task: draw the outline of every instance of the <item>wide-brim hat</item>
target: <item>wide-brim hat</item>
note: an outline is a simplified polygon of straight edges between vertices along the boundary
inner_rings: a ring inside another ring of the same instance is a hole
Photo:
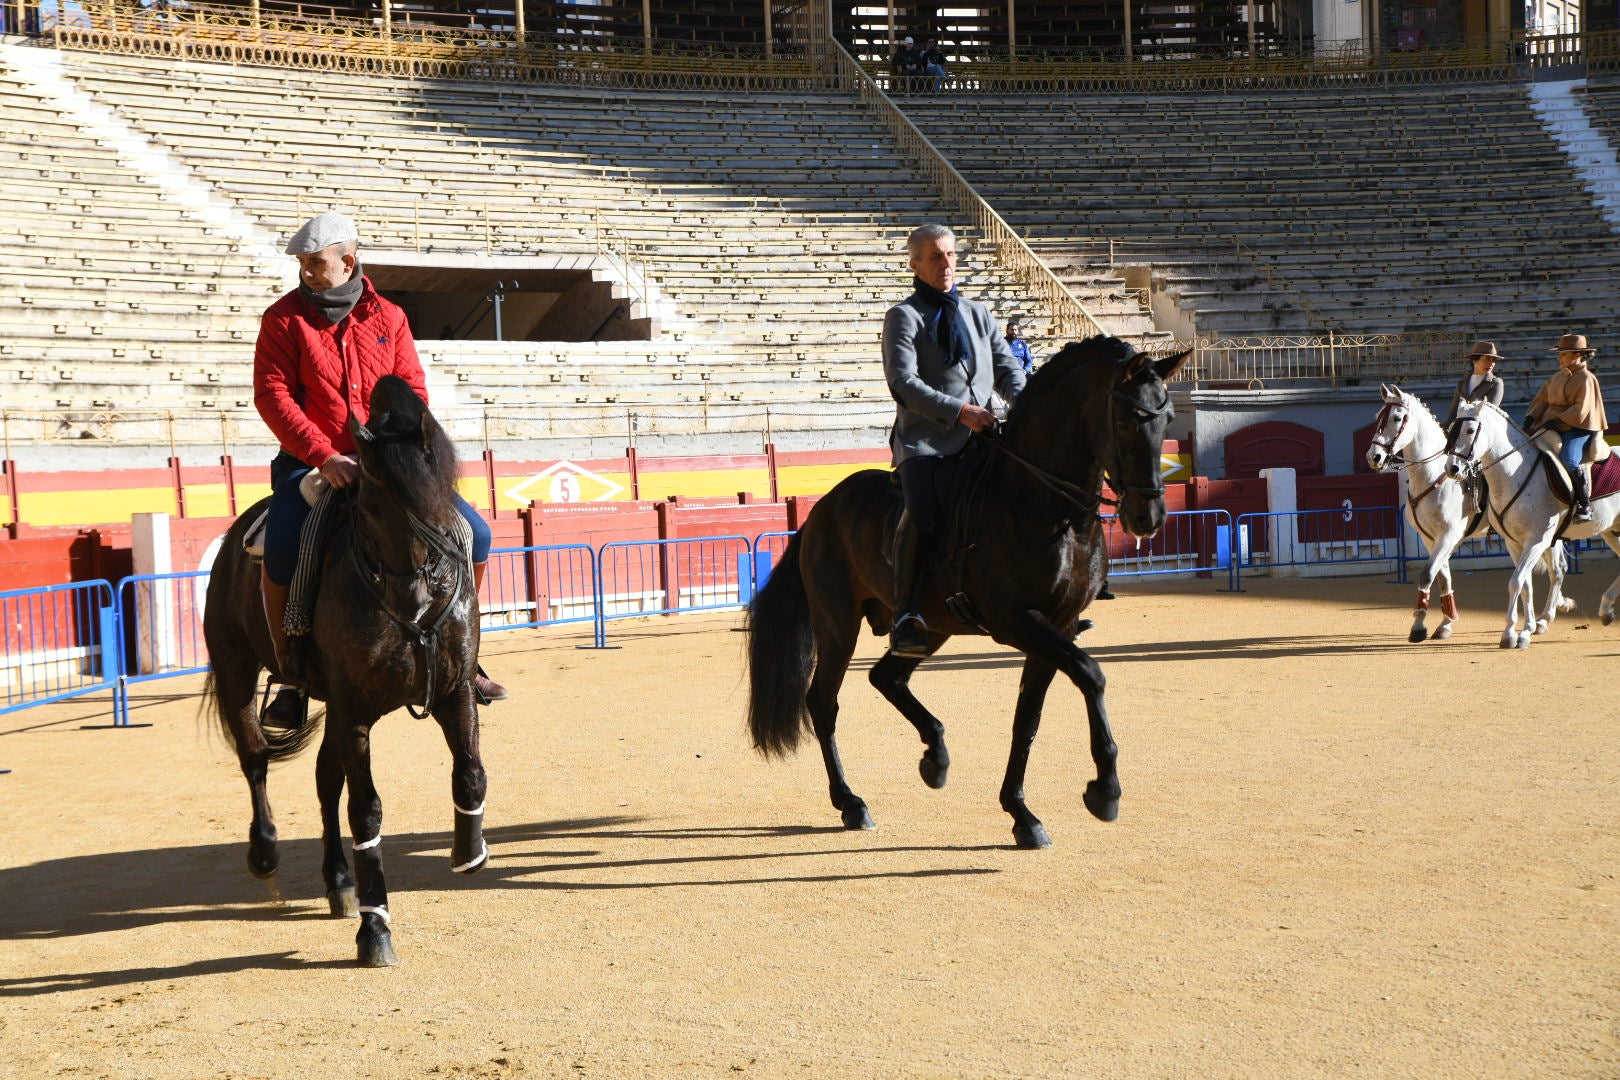
[[[1566,334],[1561,337],[1556,347],[1549,351],[1558,352],[1577,352],[1585,354],[1592,354],[1596,352],[1595,348],[1588,347],[1586,337],[1578,334]]]
[[[1495,343],[1488,341],[1476,341],[1466,355],[1467,359],[1472,360],[1483,357],[1487,357],[1496,360],[1506,359],[1497,352]]]

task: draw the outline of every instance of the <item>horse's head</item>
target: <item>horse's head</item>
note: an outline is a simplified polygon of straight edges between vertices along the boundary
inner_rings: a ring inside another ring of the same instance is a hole
[[[454,489],[459,468],[451,441],[409,384],[395,375],[381,377],[372,390],[368,423],[362,424],[351,414],[350,427],[356,443],[361,475],[361,497],[380,491],[390,492],[394,499],[419,510],[438,507]]]
[[[1107,440],[1098,449],[1118,498],[1117,515],[1120,523],[1129,534],[1149,538],[1163,526],[1165,489],[1162,470],[1162,445],[1174,412],[1167,383],[1190,354],[1190,350],[1160,358],[1138,351],[1121,365],[1107,402]]]
[[[1460,479],[1475,471],[1481,463],[1481,453],[1488,440],[1482,437],[1488,428],[1495,407],[1482,400],[1460,402],[1455,418],[1448,427],[1447,436],[1445,472],[1454,479]]]
[[[1006,426],[1018,450],[1041,468],[1091,489],[1105,471],[1118,499],[1118,520],[1132,535],[1151,536],[1163,525],[1164,489],[1160,464],[1163,439],[1174,413],[1166,383],[1191,353],[1187,352],[1161,358],[1136,351],[1128,342],[1102,334],[1067,346],[1041,366],[1016,404]]]
[[[1383,404],[1375,420],[1373,434],[1365,457],[1369,466],[1374,472],[1383,471],[1410,442],[1411,433],[1408,428],[1413,415],[1413,399],[1399,388],[1390,384],[1381,384],[1381,393]]]

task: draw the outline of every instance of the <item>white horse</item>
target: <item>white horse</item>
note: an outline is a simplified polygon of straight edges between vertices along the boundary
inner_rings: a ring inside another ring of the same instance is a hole
[[[1620,556],[1620,491],[1591,501],[1591,522],[1565,522],[1570,510],[1553,489],[1541,460],[1542,453],[1499,407],[1486,401],[1461,404],[1450,432],[1450,451],[1446,463],[1447,474],[1458,478],[1477,468],[1488,481],[1491,524],[1504,538],[1517,564],[1509,580],[1509,612],[1500,643],[1503,648],[1527,648],[1534,623],[1529,583],[1531,568],[1559,541],[1561,524],[1564,538],[1576,540],[1598,535]],[[1599,617],[1604,626],[1613,622],[1616,599],[1620,597],[1619,575],[1601,598]]]
[[[1453,551],[1463,540],[1488,534],[1490,529],[1483,506],[1475,506],[1465,484],[1454,481],[1445,471],[1447,433],[1421,399],[1386,383],[1381,388],[1383,404],[1377,416],[1366,459],[1372,470],[1382,471],[1404,461],[1408,476],[1407,519],[1422,538],[1429,553],[1418,591],[1409,641],[1417,644],[1428,637],[1426,623],[1432,587],[1439,579],[1442,620],[1432,634],[1436,641],[1448,640],[1459,614],[1449,564]],[[1561,584],[1566,564],[1562,544],[1550,546],[1544,563],[1550,582],[1546,612],[1537,622],[1538,632],[1544,632],[1558,610],[1569,610],[1573,603],[1562,597]]]

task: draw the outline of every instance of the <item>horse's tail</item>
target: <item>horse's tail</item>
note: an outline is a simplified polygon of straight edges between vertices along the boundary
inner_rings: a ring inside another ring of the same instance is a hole
[[[754,747],[766,756],[784,756],[796,750],[800,737],[809,727],[806,698],[814,663],[815,653],[808,598],[800,568],[800,535],[792,538],[765,585],[750,603],[747,620],[750,678],[749,727]]]

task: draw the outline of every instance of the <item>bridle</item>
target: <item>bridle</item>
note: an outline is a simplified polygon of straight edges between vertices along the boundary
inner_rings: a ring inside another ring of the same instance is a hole
[[[1004,439],[994,436],[986,441],[996,451],[1003,454],[1026,470],[1042,485],[1086,515],[1097,517],[1102,506],[1118,507],[1119,500],[1109,498],[1059,477],[1035,464],[1012,450]],[[1143,403],[1127,395],[1122,387],[1116,387],[1110,395],[1108,425],[1111,431],[1114,425],[1114,401],[1122,402],[1143,424],[1167,414],[1173,406],[1168,388],[1164,386],[1162,400],[1156,403]],[[1166,489],[1161,479],[1156,485],[1128,485],[1114,489],[1121,494],[1163,499]],[[999,436],[999,424],[994,433]]]
[[[357,496],[348,500],[351,535],[350,554],[355,570],[384,613],[407,633],[421,652],[424,676],[422,705],[406,704],[407,711],[416,719],[427,718],[435,701],[436,653],[441,630],[450,617],[467,582],[470,566],[471,535],[466,523],[457,516],[449,528],[433,528],[409,510],[402,511],[412,535],[427,548],[427,557],[420,563],[399,571],[385,563],[355,507]],[[403,586],[420,579],[427,587],[430,597],[439,598],[447,562],[454,577],[437,613],[432,615],[434,599],[418,619],[400,614],[387,599],[391,585]],[[361,460],[360,478],[382,487],[382,482]]]

